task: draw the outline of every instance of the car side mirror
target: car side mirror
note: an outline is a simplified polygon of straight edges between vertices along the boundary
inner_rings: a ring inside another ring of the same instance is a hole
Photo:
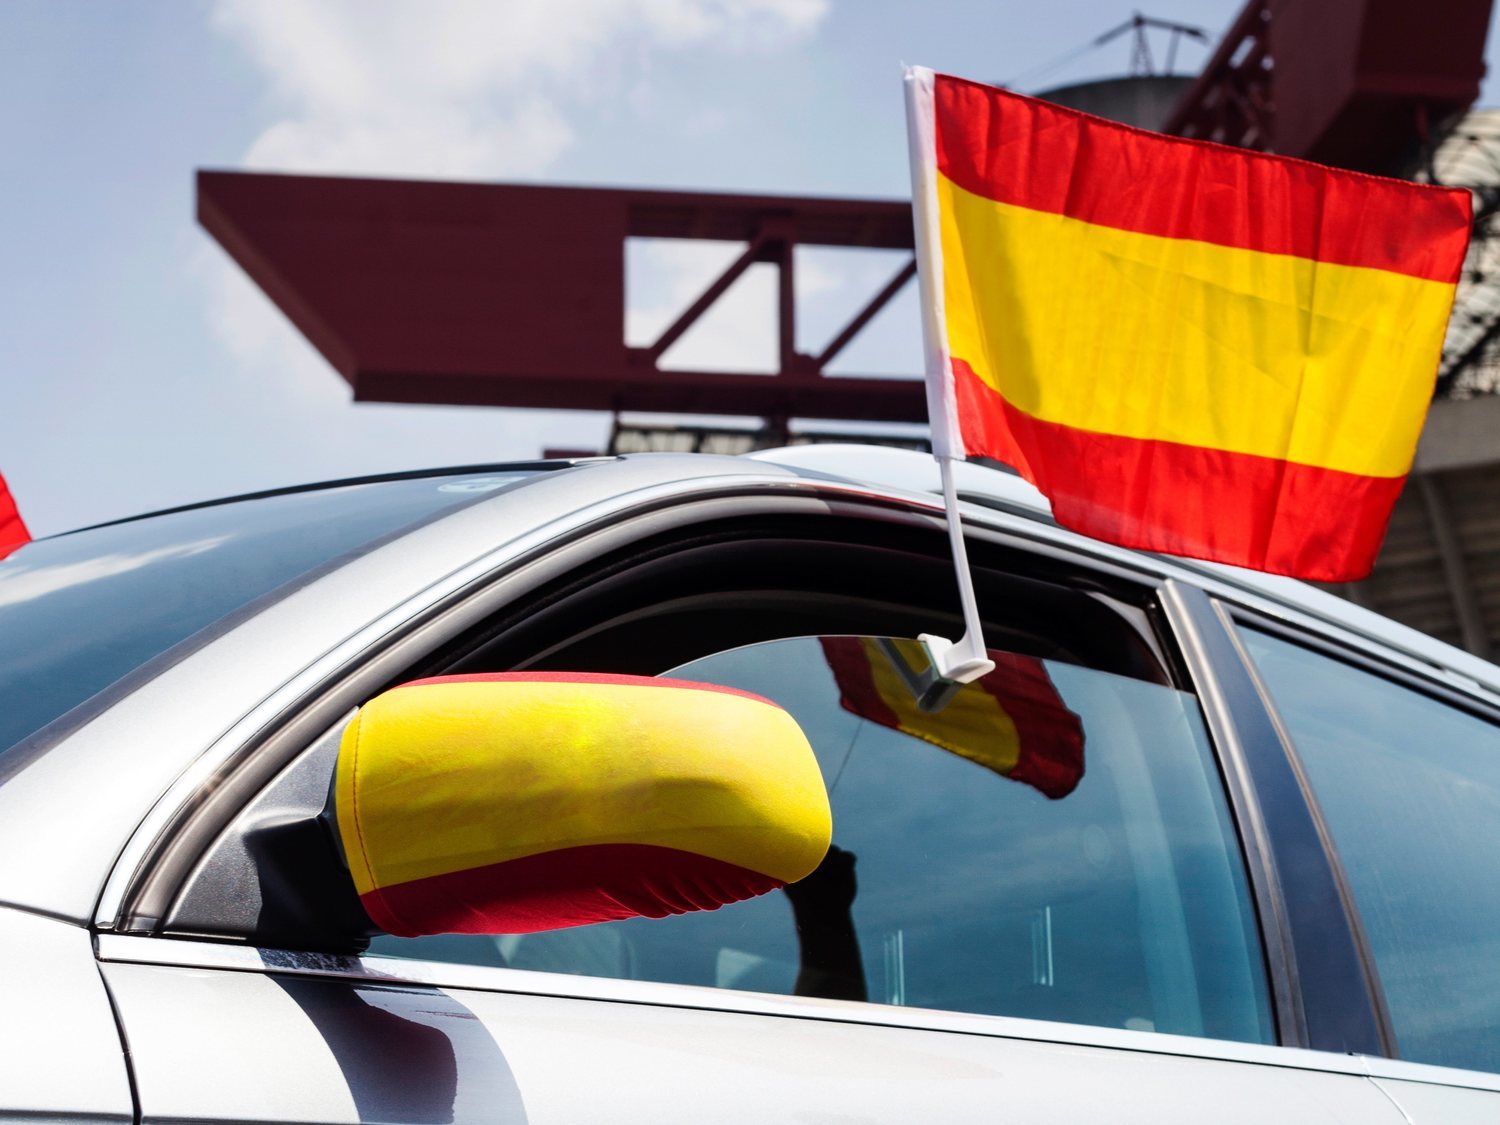
[[[829,850],[831,822],[827,793],[808,741],[790,714],[763,698],[724,687],[634,676],[525,673],[437,678],[399,686],[365,703],[343,732],[337,761],[333,806],[342,847],[361,902],[375,925],[394,935],[527,933],[639,916],[655,917],[711,908],[764,893],[809,875]]]

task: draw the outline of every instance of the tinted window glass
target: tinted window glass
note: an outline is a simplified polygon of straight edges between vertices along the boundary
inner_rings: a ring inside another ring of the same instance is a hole
[[[1247,630],[1243,636],[1292,738],[1345,867],[1381,977],[1401,1056],[1416,1061],[1500,1072],[1500,869],[1495,860],[1500,833],[1500,731],[1493,725],[1422,694],[1277,638]]]
[[[963,690],[938,714],[922,714],[900,676],[901,663],[922,667],[915,642],[849,637],[776,641],[710,656],[668,674],[748,690],[778,701],[799,721],[815,749],[832,799],[835,849],[816,873],[792,888],[710,913],[614,923],[559,933],[477,939],[461,959],[524,968],[820,996],[1256,1041],[1271,1037],[1263,971],[1240,861],[1195,701],[1169,688],[1061,663],[995,652],[997,673]],[[371,952],[451,958],[456,946],[382,938]]]
[[[485,498],[534,474],[510,472],[376,482],[274,495],[169,513],[32,542],[0,561],[0,753],[168,649],[248,603],[376,541],[450,509]]]

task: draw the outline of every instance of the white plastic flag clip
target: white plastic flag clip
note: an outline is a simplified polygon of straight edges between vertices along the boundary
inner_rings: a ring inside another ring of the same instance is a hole
[[[925,711],[940,711],[960,686],[974,681],[994,670],[995,664],[987,656],[959,513],[952,458],[939,458],[950,543],[953,554],[966,632],[956,643],[936,635],[922,634],[919,638],[929,655],[931,682],[918,697],[919,707]]]

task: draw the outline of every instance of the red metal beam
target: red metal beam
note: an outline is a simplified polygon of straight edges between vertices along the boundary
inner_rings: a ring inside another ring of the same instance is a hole
[[[1269,35],[1270,0],[1250,0],[1227,32],[1197,78],[1182,97],[1162,128],[1165,133],[1210,140],[1256,150],[1267,149],[1271,107]]]
[[[924,421],[926,400],[920,380],[825,376],[826,364],[912,274],[906,269],[816,357],[795,352],[795,245],[913,249],[910,205],[900,202],[199,172],[198,219],[351,385],[357,400],[898,421]],[[780,370],[776,375],[660,370],[656,360],[752,261],[770,261],[780,268]],[[746,252],[651,348],[625,345],[624,244],[628,237],[687,238],[745,242]]]
[[[1192,87],[1185,93],[1163,131],[1290,155],[1369,172],[1399,174],[1412,170],[1441,122],[1467,109],[1478,95],[1492,0],[1450,0],[1424,4],[1406,0],[1250,0]]]

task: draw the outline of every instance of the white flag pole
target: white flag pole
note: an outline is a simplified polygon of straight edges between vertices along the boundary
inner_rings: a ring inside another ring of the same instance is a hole
[[[929,651],[937,677],[958,684],[969,683],[987,674],[995,668],[994,662],[988,658],[963,536],[953,471],[953,458],[943,458],[939,460],[950,542],[955,564],[965,628],[963,636],[955,643],[937,635],[923,634],[919,638]]]
[[[972,682],[995,668],[987,656],[959,513],[953,462],[966,456],[958,423],[947,344],[942,276],[941,233],[939,223],[934,112],[934,73],[926,68],[908,67],[904,73],[913,198],[913,214],[926,369],[926,384],[933,453],[939,463],[947,522],[966,630],[958,642],[925,633],[920,639],[926,645],[936,677],[953,685]]]

